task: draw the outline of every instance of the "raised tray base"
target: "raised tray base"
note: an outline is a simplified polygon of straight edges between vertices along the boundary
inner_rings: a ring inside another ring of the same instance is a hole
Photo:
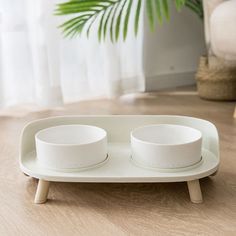
[[[219,142],[217,129],[213,124],[207,121],[191,117],[175,116],[135,116],[81,116],[57,117],[34,121],[26,126],[22,132],[20,156],[20,165],[21,169],[25,174],[33,177],[39,179],[38,187],[35,198],[35,203],[42,203],[46,202],[50,184],[51,181],[62,182],[70,182],[123,183],[154,182],[187,182],[191,201],[194,203],[198,203],[202,202],[202,196],[199,181],[201,178],[215,174],[218,168],[220,160],[219,157]],[[67,124],[79,124],[94,125],[107,130],[109,143],[108,148],[108,157],[107,161],[98,165],[88,169],[63,171],[57,170],[51,170],[39,165],[36,158],[34,136],[37,131],[53,126]],[[188,126],[200,130],[203,135],[203,140],[202,161],[192,166],[186,168],[172,169],[151,169],[143,168],[134,164],[131,160],[130,139],[130,133],[134,128],[151,124],[175,124]]]
[[[66,172],[52,170],[41,167],[38,163],[35,152],[30,153],[22,159],[21,168],[24,173],[35,178],[40,179],[35,198],[35,203],[44,203],[46,200],[50,181],[65,182],[99,182],[103,183],[112,182],[122,183],[152,182],[181,182],[185,181],[188,183],[188,187],[192,203],[198,203],[202,201],[200,186],[198,179],[214,174],[217,170],[218,166],[218,160],[212,153],[207,150],[203,150],[202,155],[202,161],[191,167],[176,169],[170,169],[166,170],[162,169],[157,169],[153,170],[136,166],[130,159],[130,147],[128,143],[110,143],[108,147],[109,152],[108,155],[108,160],[102,164],[86,170],[82,169],[81,171],[77,170]]]

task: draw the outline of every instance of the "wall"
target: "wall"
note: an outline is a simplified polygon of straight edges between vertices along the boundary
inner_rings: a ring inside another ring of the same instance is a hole
[[[194,76],[197,68],[200,55],[205,54],[205,48],[203,26],[203,21],[196,15],[188,9],[183,9],[180,13],[175,10],[174,5],[171,8],[171,18],[170,22],[165,22],[163,26],[157,25],[154,33],[150,32],[147,18],[145,16],[144,31],[144,68],[146,80],[146,91],[148,91],[193,84],[195,83]]]

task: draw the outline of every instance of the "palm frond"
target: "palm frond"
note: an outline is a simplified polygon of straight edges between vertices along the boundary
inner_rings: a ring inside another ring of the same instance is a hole
[[[187,7],[194,12],[201,18],[205,17],[204,16],[203,9],[203,5],[202,0],[186,0],[185,5]]]
[[[108,13],[112,11],[120,4],[120,0],[105,0],[101,1],[97,0],[71,0],[64,3],[58,4],[56,9],[55,14],[58,15],[77,14],[73,19],[68,20],[59,27],[63,29],[64,36],[72,36],[80,35],[85,28],[87,29],[87,34],[89,37],[89,33],[92,26],[97,19],[100,21],[98,33],[99,37],[101,38],[104,27],[106,20],[109,20],[113,15]]]
[[[186,0],[176,0],[175,3],[177,10],[180,11],[182,7],[186,4]]]
[[[126,14],[124,24],[123,36],[124,40],[126,39],[128,30],[128,27],[130,16],[132,5],[132,0],[128,0],[128,5]]]
[[[122,33],[124,41],[127,37],[128,29],[131,16],[131,9],[135,7],[136,11],[134,18],[134,29],[135,35],[137,35],[142,7],[145,3],[147,15],[150,25],[151,30],[154,30],[155,26],[155,18],[157,18],[159,23],[163,24],[163,19],[170,20],[170,13],[169,6],[170,0],[95,0],[71,0],[57,5],[55,12],[56,15],[73,15],[73,17],[65,22],[60,27],[62,29],[65,36],[73,37],[79,35],[86,30],[88,36],[93,25],[97,22],[98,24],[98,37],[99,41],[106,38],[109,29],[110,38],[112,42],[119,40],[121,32],[121,28],[124,28]],[[200,17],[203,18],[203,11],[202,0],[174,0],[176,8],[179,12],[183,7],[187,7],[194,12]]]
[[[163,20],[162,9],[162,0],[155,0],[155,5],[156,13],[159,24],[162,24],[163,22],[162,18]]]
[[[169,15],[169,7],[168,0],[162,0],[163,10],[163,12],[167,20],[169,20],[170,16]]]
[[[142,0],[138,0],[136,11],[135,20],[134,28],[135,30],[135,34],[137,37],[138,31],[139,21],[141,9],[142,4]]]
[[[110,38],[113,43],[114,41],[114,28],[115,22],[114,24],[115,20],[116,17],[117,13],[117,12],[119,8],[119,4],[116,4],[116,5],[113,10],[112,13],[114,15],[111,15],[110,30]]]

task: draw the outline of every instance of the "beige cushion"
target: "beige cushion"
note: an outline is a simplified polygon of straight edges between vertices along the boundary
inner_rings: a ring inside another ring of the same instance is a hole
[[[217,6],[214,10],[211,16],[210,21],[210,31],[211,37],[212,49],[215,55],[221,58],[228,60],[236,60],[236,2],[235,0],[231,0],[222,3]]]

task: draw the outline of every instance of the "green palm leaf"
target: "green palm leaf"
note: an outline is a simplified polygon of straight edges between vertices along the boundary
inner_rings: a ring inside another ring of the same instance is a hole
[[[162,0],[155,0],[156,11],[157,17],[159,23],[162,24],[163,20],[161,19],[163,18],[162,13],[162,9],[161,8],[162,4]]]
[[[153,1],[151,0],[146,0],[146,7],[148,19],[149,19],[150,27],[151,30],[154,31],[155,23],[154,25],[154,20],[153,5]]]
[[[139,18],[141,10],[142,0],[138,0],[136,11],[135,20],[135,26],[134,24],[135,32],[136,37],[138,33],[139,20],[140,16]]]
[[[203,18],[203,5],[202,0],[186,0],[185,5],[187,7],[194,12],[201,18]]]
[[[111,13],[114,15],[111,16],[110,29],[110,38],[113,43],[114,41],[114,25],[115,17],[116,17],[119,6],[118,2],[114,8],[113,12]]]
[[[104,40],[106,38],[107,30],[108,23],[112,13],[113,9],[111,6],[109,10],[107,10],[107,16],[104,23],[103,30],[103,34]]]
[[[177,9],[179,12],[184,5],[185,5],[186,1],[187,0],[176,0],[175,3]]]
[[[155,18],[157,17],[159,23],[163,24],[163,18],[169,20],[170,16],[169,11],[169,6],[170,0],[100,0],[71,0],[57,5],[55,12],[56,15],[73,15],[73,17],[58,27],[62,28],[62,30],[65,36],[72,37],[79,35],[84,31],[86,31],[88,36],[91,29],[96,21],[98,24],[98,41],[105,40],[109,27],[110,38],[112,42],[118,40],[121,32],[121,24],[123,24],[123,39],[127,39],[128,28],[131,16],[131,9],[136,3],[136,12],[134,18],[134,31],[136,36],[138,32],[140,15],[143,4],[146,4],[146,10],[150,25],[151,30],[154,30],[155,26]],[[203,18],[203,11],[202,0],[174,0],[176,8],[179,12],[184,7],[188,7],[192,11],[196,13],[199,17]]]
[[[124,23],[123,38],[125,40],[127,36],[128,27],[129,21],[131,10],[132,4],[132,0],[128,0],[128,5],[126,14]]]
[[[168,0],[162,0],[163,12],[167,20],[169,20],[170,16],[169,15],[169,7]]]

